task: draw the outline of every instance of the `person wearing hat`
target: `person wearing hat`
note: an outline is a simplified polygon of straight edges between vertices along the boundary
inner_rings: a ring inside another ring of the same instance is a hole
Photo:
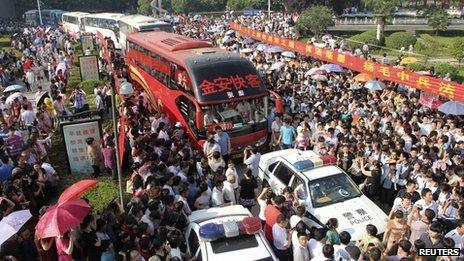
[[[97,178],[100,174],[100,165],[102,161],[102,152],[100,147],[93,137],[89,137],[85,140],[87,144],[87,155],[93,169],[93,173],[92,176]]]

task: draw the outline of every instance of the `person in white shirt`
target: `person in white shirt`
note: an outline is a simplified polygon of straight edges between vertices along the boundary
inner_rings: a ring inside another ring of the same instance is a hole
[[[334,260],[334,248],[331,244],[327,244],[323,246],[322,251],[322,256],[317,256],[311,259],[311,261],[330,261]]]
[[[431,209],[435,212],[435,216],[438,216],[438,207],[437,203],[433,200],[433,195],[430,189],[429,188],[425,188],[421,191],[421,195],[422,199],[418,200],[414,205],[414,206],[419,205],[421,206],[421,212],[425,211],[425,209]]]
[[[238,187],[238,180],[239,178],[236,170],[235,165],[233,161],[229,161],[228,163],[228,167],[225,173],[226,178],[228,178],[229,175],[234,176],[235,179],[233,184],[232,185],[235,191]]]
[[[281,213],[277,218],[275,223],[272,228],[273,244],[276,251],[276,255],[280,261],[286,260],[290,260],[290,254],[291,240],[290,236],[291,230],[288,230],[285,228],[288,224],[288,218]]]
[[[27,108],[29,107],[27,105],[23,105],[23,110],[24,110],[21,115],[21,120],[25,127],[28,129],[29,133],[31,133],[33,126],[34,122],[36,119],[35,115],[31,108]]]
[[[455,244],[455,248],[460,248],[462,241],[463,243],[464,229],[464,221],[462,220],[460,220],[459,226],[449,232],[445,235],[445,239],[447,237],[453,239],[453,240]]]
[[[231,175],[229,175],[228,177],[227,175],[227,180],[223,182],[224,186],[223,191],[224,199],[227,201],[231,202],[231,204],[236,204],[237,201],[236,200],[235,189],[234,191],[233,185],[235,182],[235,176]]]
[[[327,229],[323,228],[319,228],[314,231],[314,237],[309,240],[308,246],[310,251],[311,257],[312,258],[319,256],[323,256],[323,254],[322,250],[327,238],[326,239],[326,235]]]
[[[292,238],[293,256],[293,260],[296,261],[305,261],[310,259],[310,255],[308,247],[308,238],[306,233],[305,232],[301,232],[293,231]]]
[[[183,210],[186,216],[190,215],[192,211],[191,210],[187,200],[188,193],[188,189],[185,189],[187,188],[181,186],[179,189],[179,194],[175,196],[175,202],[182,202],[183,204]]]
[[[204,155],[208,158],[210,158],[212,157],[214,152],[217,151],[221,153],[221,149],[219,145],[216,141],[213,136],[212,136],[208,138],[208,140],[204,143],[203,147],[203,151]]]
[[[340,239],[340,245],[333,245],[334,247],[334,252],[335,260],[349,260],[350,256],[346,249],[346,248],[350,243],[351,239],[351,235],[347,232],[346,231],[342,231],[339,235]]]
[[[259,176],[258,175],[258,171],[259,163],[261,155],[258,151],[257,148],[253,147],[254,148],[249,148],[245,149],[244,153],[244,157],[243,162],[247,167],[249,169],[252,171],[252,175],[255,177]]]
[[[214,207],[221,207],[229,205],[233,205],[232,204],[228,203],[226,203],[225,204],[223,191],[224,185],[222,180],[217,180],[213,189],[211,199],[213,208]]]

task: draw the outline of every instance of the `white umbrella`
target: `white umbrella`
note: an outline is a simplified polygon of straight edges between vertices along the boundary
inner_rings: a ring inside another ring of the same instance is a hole
[[[286,52],[282,52],[282,56],[289,58],[296,58],[296,57],[295,53],[288,51],[284,51]]]
[[[11,213],[0,221],[0,244],[1,244],[7,240],[12,236],[18,232],[21,228],[32,216],[29,210],[19,210],[21,211],[16,211]]]
[[[240,53],[250,53],[254,51],[250,48],[245,48],[241,50],[240,49]]]
[[[18,91],[21,91],[26,87],[18,84],[13,84],[15,85],[11,85],[4,89],[3,93]]]
[[[20,100],[22,100],[23,96],[23,94],[19,92],[14,92],[16,93],[13,93],[7,97],[6,102],[7,105],[11,105],[13,101],[14,101],[16,97],[17,98]]]
[[[285,64],[282,62],[277,62],[275,63],[271,66],[269,70],[280,70]]]
[[[305,73],[305,77],[311,76],[312,75],[317,74],[322,75],[320,74],[324,74],[326,73],[322,73],[325,71],[327,73],[324,69],[323,68],[315,67],[309,70]]]
[[[326,76],[324,75],[313,75],[311,78],[318,81],[326,81],[328,80]]]
[[[60,62],[57,66],[55,73],[56,75],[60,69],[61,70],[63,74],[64,74],[67,68],[66,63],[64,62]]]
[[[375,80],[370,81],[366,82],[365,87],[371,91],[378,91],[383,89],[384,87],[385,89],[385,84],[383,82]]]
[[[464,102],[454,101],[449,101],[443,104],[439,107],[438,108],[439,111],[442,112],[447,115],[464,115]]]

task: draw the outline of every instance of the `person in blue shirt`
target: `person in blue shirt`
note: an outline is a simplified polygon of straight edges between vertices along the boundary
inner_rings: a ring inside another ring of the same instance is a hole
[[[295,130],[293,126],[291,124],[291,119],[287,119],[286,121],[285,119],[283,126],[281,126],[280,131],[281,134],[279,138],[279,143],[281,143],[283,149],[287,149],[292,148],[293,142],[295,140],[296,136]]]
[[[6,156],[2,156],[1,159],[2,164],[0,167],[0,181],[5,181],[10,179],[11,178],[13,166],[10,164],[9,163],[9,158]]]
[[[215,137],[214,137],[217,143],[219,144],[221,151],[222,156],[224,160],[224,162],[228,162],[230,156],[231,150],[230,136],[225,132],[222,130],[221,126],[216,126],[215,129],[215,133],[216,131]]]

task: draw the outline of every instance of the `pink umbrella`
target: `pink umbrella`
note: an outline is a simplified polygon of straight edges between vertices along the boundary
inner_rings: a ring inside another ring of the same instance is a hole
[[[46,212],[41,218],[36,226],[36,231],[40,238],[44,238],[55,237],[62,235],[66,232],[70,230],[80,224],[84,218],[90,211],[90,207],[85,200],[79,199],[81,200],[72,200],[57,204],[49,208]]]
[[[308,76],[318,75],[322,75],[327,74],[327,71],[325,69],[316,67],[314,68],[313,68],[307,71],[305,74],[306,78]]]
[[[75,183],[63,191],[58,200],[58,203],[62,203],[69,200],[73,199],[77,199],[87,192],[99,184],[99,180],[87,179],[89,180],[82,180]]]

